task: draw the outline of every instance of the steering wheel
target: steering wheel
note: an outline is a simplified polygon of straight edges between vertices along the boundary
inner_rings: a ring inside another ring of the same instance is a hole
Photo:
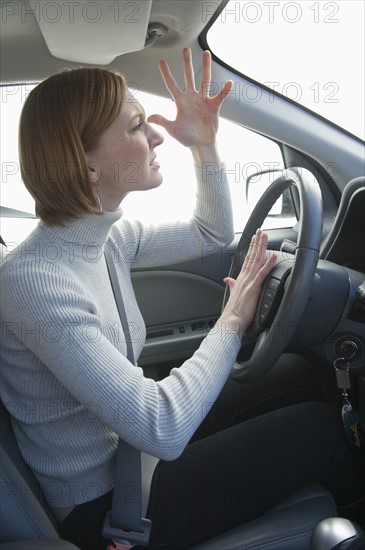
[[[268,278],[262,288],[254,320],[244,340],[257,341],[249,361],[240,362],[236,361],[231,372],[231,378],[241,383],[250,382],[264,375],[271,369],[282,354],[295,333],[312,290],[319,256],[322,228],[322,198],[319,184],[311,172],[300,167],[283,170],[262,196],[251,215],[244,229],[231,265],[229,276],[236,279],[240,271],[252,237],[255,233],[257,228],[261,227],[272,207],[285,189],[293,185],[298,189],[300,203],[300,217],[297,244],[294,255],[282,251],[277,253],[278,259]],[[228,287],[223,302],[223,308],[228,300]]]

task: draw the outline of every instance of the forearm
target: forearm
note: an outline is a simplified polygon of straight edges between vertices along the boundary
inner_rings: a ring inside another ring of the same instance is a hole
[[[191,260],[224,249],[234,239],[231,199],[224,169],[216,169],[216,164],[201,167],[196,166],[197,188],[197,201],[192,220],[185,222],[166,223],[162,225],[146,227],[136,222],[129,226],[125,224],[119,235],[114,235],[117,243],[122,239],[126,242],[137,241],[136,248],[137,253],[134,259],[134,266],[138,263],[138,267],[152,267],[157,265],[170,264]]]

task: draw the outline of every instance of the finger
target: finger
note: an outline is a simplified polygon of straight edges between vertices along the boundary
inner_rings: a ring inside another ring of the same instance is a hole
[[[196,91],[195,84],[195,78],[193,66],[192,61],[191,52],[190,48],[184,48],[183,52],[184,70],[184,74],[186,90],[191,90]]]
[[[211,83],[211,56],[209,51],[204,51],[202,61],[202,73],[200,89],[203,97],[207,97],[209,95]]]
[[[259,285],[263,285],[262,284],[269,274],[274,266],[276,262],[277,256],[275,253],[272,253],[266,260],[264,264],[257,273],[255,279],[255,283],[256,281]]]
[[[252,256],[254,251],[256,236],[253,236],[250,243],[249,248],[246,255],[243,263],[242,268],[243,271],[249,269],[250,264],[252,261]]]
[[[161,60],[159,65],[161,74],[164,81],[166,87],[170,93],[173,98],[175,98],[181,91],[181,90],[177,84],[171,72],[168,64],[165,60]]]
[[[224,101],[230,92],[233,86],[233,82],[232,80],[228,80],[224,85],[221,91],[213,98],[215,102],[221,105]]]
[[[265,263],[267,262],[266,254],[268,243],[268,235],[260,230],[258,230],[253,241],[252,249],[250,257],[245,267],[245,271],[247,275],[251,280],[255,278],[257,274]]]
[[[255,259],[256,254],[257,242],[260,238],[261,234],[261,230],[259,229],[258,228],[255,234],[251,239],[248,251],[245,258],[242,268],[245,270],[249,269],[251,264],[252,264]]]
[[[256,252],[256,256],[255,260],[259,262],[263,262],[265,259],[265,255],[268,244],[268,235],[264,232],[261,231],[260,236],[258,240],[257,245],[255,252]]]
[[[231,288],[235,285],[235,279],[234,279],[230,277],[225,277],[223,280],[224,283]]]
[[[171,134],[173,130],[172,129],[174,123],[161,115],[157,114],[152,114],[154,115],[150,115],[147,119],[148,122],[151,123],[159,125],[165,129]]]
[[[252,259],[251,267],[252,267],[251,271],[254,276],[257,271],[262,267],[266,260],[266,252],[268,244],[268,235],[260,230],[260,232],[257,236],[255,243],[254,255]]]

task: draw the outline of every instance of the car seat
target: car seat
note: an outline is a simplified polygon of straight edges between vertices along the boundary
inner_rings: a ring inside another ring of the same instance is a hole
[[[1,492],[0,541],[2,550],[68,550],[77,549],[74,545],[60,539],[57,522],[47,504],[35,476],[22,458],[12,429],[10,416],[4,405],[0,404],[1,423],[0,446],[0,480]],[[336,515],[336,508],[332,497],[324,488],[317,484],[311,484],[259,518],[248,522],[195,547],[194,550],[234,550],[242,549],[298,550],[309,548],[310,537],[315,526],[323,519]]]

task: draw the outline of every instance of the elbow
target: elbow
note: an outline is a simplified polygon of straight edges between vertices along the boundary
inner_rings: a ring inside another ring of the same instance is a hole
[[[185,445],[184,447],[176,449],[167,449],[160,452],[158,457],[159,459],[167,462],[171,462],[177,460],[182,454],[185,448]]]
[[[235,235],[234,230],[232,226],[230,226],[226,231],[224,236],[223,243],[224,246],[228,246],[233,242]]]
[[[216,244],[218,247],[222,249],[228,247],[233,241],[235,237],[235,234],[232,226],[226,226],[221,232],[219,236],[216,240]]]
[[[176,460],[181,456],[185,449],[191,437],[189,433],[189,437],[181,437],[175,438],[171,433],[171,437],[167,439],[166,437],[160,438],[156,442],[156,439],[154,443],[150,449],[146,449],[146,452],[155,456],[161,460],[168,462]]]

